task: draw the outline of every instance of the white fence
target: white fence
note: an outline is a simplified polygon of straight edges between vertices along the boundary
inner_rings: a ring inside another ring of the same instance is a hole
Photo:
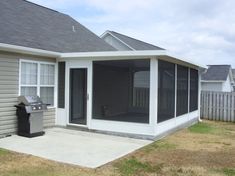
[[[211,92],[203,91],[201,94],[201,118],[212,120],[224,121],[229,122],[235,122],[235,92]]]

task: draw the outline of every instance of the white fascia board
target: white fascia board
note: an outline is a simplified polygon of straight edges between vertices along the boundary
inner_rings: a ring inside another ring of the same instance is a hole
[[[61,53],[57,52],[50,51],[39,49],[32,48],[20,46],[7,44],[1,43],[0,44],[0,51],[11,52],[19,53],[24,54],[28,54],[40,56],[51,57],[60,57]]]
[[[193,65],[197,66],[203,69],[206,69],[207,68],[206,65],[201,65],[203,64],[198,63],[186,58],[184,58],[181,56],[179,56],[172,52],[168,50],[164,50],[166,51],[166,56],[168,56],[180,61],[181,61],[192,64]]]
[[[107,30],[104,34],[101,35],[101,37],[103,40],[105,36],[106,37],[108,35],[112,36],[114,38],[130,49],[134,51],[135,51],[135,49],[120,39],[116,36],[111,33],[111,32]]]
[[[70,53],[63,53],[61,54],[61,58],[65,59],[68,58],[72,59],[87,58],[100,58],[98,57],[106,58],[110,57],[108,58],[129,57],[151,57],[156,56],[154,57],[160,56],[164,56],[168,57],[172,59],[179,60],[179,61],[187,63],[204,69],[206,67],[202,65],[195,63],[190,60],[186,59],[183,59],[177,56],[166,50],[139,50],[137,51],[116,51],[98,52],[88,52]]]
[[[63,53],[61,54],[61,58],[81,58],[102,57],[120,57],[137,56],[155,56],[166,55],[166,51],[164,50],[153,50],[149,51],[114,51],[96,52],[88,52],[70,53]]]
[[[206,83],[222,83],[226,81],[224,80],[201,80],[201,82]]]
[[[106,36],[109,32],[109,30],[107,30],[102,34],[101,33],[100,38],[102,38]]]
[[[176,56],[170,52],[166,50],[145,50],[139,51],[141,50],[135,51],[114,51],[94,52],[87,52],[67,53],[63,53],[50,51],[39,49],[32,48],[8,44],[0,43],[0,51],[12,52],[24,54],[29,54],[41,56],[58,58],[62,59],[71,58],[77,59],[82,58],[108,58],[129,57],[151,57],[156,56],[154,57],[161,56],[165,56],[169,58],[177,60],[196,66],[200,68],[204,68],[206,67],[196,63],[192,61],[187,59],[183,59],[180,57]]]

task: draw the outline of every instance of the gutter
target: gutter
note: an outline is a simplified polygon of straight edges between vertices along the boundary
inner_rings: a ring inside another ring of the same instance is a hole
[[[226,81],[227,80],[201,80],[202,83],[222,83]]]
[[[91,57],[98,58],[105,58],[126,57],[144,57],[165,56],[179,61],[184,62],[188,64],[196,66],[203,69],[207,68],[203,65],[193,62],[188,59],[187,59],[177,56],[166,50],[138,50],[134,51],[115,51],[97,52],[86,52],[68,53],[63,53],[61,54],[61,58],[79,59],[80,58],[93,58]]]
[[[60,57],[61,53],[57,52],[50,51],[39,49],[32,48],[20,46],[7,44],[1,43],[0,44],[0,49],[1,51],[12,52],[24,54],[28,54],[40,56],[51,57],[56,57],[54,58]]]
[[[183,62],[196,66],[200,68],[206,68],[206,67],[200,64],[191,61],[191,60],[176,56],[170,52],[166,50],[148,50],[128,51],[112,51],[92,52],[80,52],[66,53],[56,52],[45,50],[32,48],[28,47],[13,45],[8,44],[0,43],[0,51],[12,52],[17,53],[34,55],[39,56],[49,57],[58,58],[64,58],[62,59],[68,58],[72,58],[76,59],[83,58],[108,58],[129,57],[149,57],[160,56],[158,57],[164,56]]]

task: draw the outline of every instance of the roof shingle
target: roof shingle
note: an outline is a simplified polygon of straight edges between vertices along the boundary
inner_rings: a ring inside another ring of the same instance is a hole
[[[226,81],[227,78],[229,74],[230,68],[231,70],[231,65],[208,65],[209,67],[206,72],[202,76],[202,80],[209,81]]]
[[[85,27],[79,23],[69,16],[64,14],[30,2],[23,0],[0,0],[0,22],[1,26],[0,35],[0,43],[22,46],[33,48],[41,49],[50,51],[63,52],[81,52],[104,51],[115,51],[115,49]]]
[[[159,47],[145,42],[141,41],[125,35],[118,33],[114,31],[107,31],[110,33],[128,45],[132,48],[136,50],[166,50],[164,49]]]

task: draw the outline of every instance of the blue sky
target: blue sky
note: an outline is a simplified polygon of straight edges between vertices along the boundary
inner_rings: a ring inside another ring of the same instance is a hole
[[[212,64],[231,64],[235,68],[235,0],[128,0],[42,0],[29,0],[36,3],[59,11],[68,14],[100,36],[106,30],[113,30],[130,36],[153,44],[167,49],[183,57],[205,65]]]

